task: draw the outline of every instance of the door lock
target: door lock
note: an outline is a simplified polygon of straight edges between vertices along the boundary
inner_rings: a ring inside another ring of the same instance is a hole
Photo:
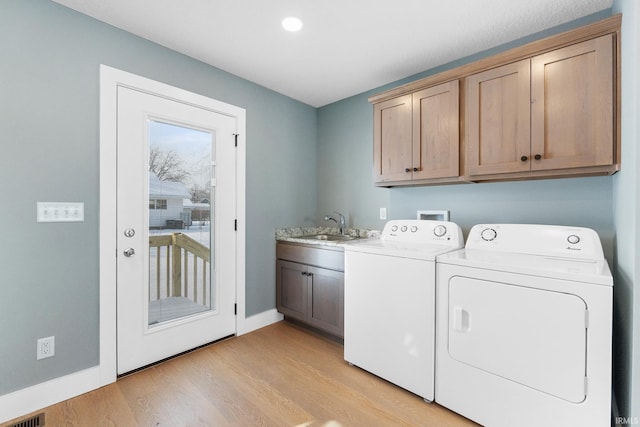
[[[126,257],[130,257],[134,255],[135,254],[135,250],[132,248],[128,248],[123,251],[125,252],[123,252]]]

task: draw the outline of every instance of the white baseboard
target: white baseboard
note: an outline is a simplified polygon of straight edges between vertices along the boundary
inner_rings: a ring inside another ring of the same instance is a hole
[[[0,396],[0,423],[22,416],[98,388],[108,384],[103,382],[100,367],[94,367],[61,377],[4,395]]]
[[[103,368],[98,366],[57,378],[4,395],[0,396],[0,423],[14,419],[82,394],[96,389],[115,381],[115,374],[111,375]],[[246,318],[237,325],[237,336],[242,335],[280,321],[285,317],[273,309]]]
[[[238,322],[237,329],[237,335],[239,336],[261,328],[280,321],[284,319],[284,316],[280,313],[275,309],[276,308],[245,318],[243,322]]]

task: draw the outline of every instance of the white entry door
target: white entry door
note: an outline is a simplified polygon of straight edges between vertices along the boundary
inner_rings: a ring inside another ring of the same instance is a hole
[[[237,119],[208,109],[135,89],[119,86],[117,97],[117,372],[121,374],[236,333],[235,313],[236,215],[236,154],[234,139]]]

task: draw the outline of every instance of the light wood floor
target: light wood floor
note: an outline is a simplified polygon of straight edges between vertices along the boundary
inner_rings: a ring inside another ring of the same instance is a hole
[[[44,409],[46,420],[46,427],[61,426],[170,426],[322,426],[326,427],[355,426],[474,426],[472,422],[436,404],[427,404],[421,398],[344,362],[342,345],[301,329],[287,322],[280,322],[257,331],[208,346],[120,379],[113,384]]]

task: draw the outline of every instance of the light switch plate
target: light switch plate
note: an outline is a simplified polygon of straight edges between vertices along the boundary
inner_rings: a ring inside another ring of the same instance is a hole
[[[37,202],[37,222],[84,222],[84,202]]]
[[[383,207],[381,209],[380,207],[380,212],[379,216],[380,220],[386,220],[387,218],[387,209]]]

